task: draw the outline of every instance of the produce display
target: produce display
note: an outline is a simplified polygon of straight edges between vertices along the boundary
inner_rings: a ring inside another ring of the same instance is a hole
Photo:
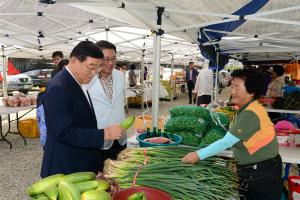
[[[29,196],[31,200],[101,200],[111,200],[111,194],[108,192],[113,192],[118,189],[118,185],[113,180],[101,177],[96,178],[96,174],[92,172],[77,172],[79,173],[68,174],[70,175],[59,174],[53,175],[40,180],[28,187],[26,191]]]
[[[173,197],[174,200],[186,199],[193,200],[217,200],[215,199],[226,200],[233,198],[238,199],[238,191],[237,193],[238,184],[236,175],[232,169],[232,161],[225,160],[217,157],[213,157],[202,161],[195,165],[185,164],[181,163],[181,158],[190,152],[197,150],[197,148],[184,146],[177,146],[173,147],[164,147],[128,149],[121,152],[116,161],[110,160],[106,160],[104,170],[104,176],[111,178],[117,181],[121,188],[125,188],[133,186],[145,186],[155,188],[166,192]]]
[[[165,129],[166,129],[171,132],[178,131],[183,131],[188,130],[192,132],[199,133],[204,132],[207,126],[207,122],[201,118],[199,118],[191,116],[183,116],[179,117],[175,117],[168,120],[165,125]]]
[[[133,194],[127,198],[129,199],[127,200],[147,200],[147,199],[144,193],[142,192],[138,192],[134,194]]]
[[[203,107],[197,106],[178,106],[171,108],[169,111],[171,115],[171,118],[185,116],[191,116],[204,119],[205,121],[210,120],[210,115],[208,110]]]
[[[226,113],[216,112],[209,112],[206,108],[202,107],[194,106],[177,106],[170,109],[171,118],[167,121],[165,125],[165,129],[169,131],[182,137],[183,139],[182,144],[190,146],[201,147],[206,146],[222,138],[225,134],[229,126],[230,121],[228,116]]]
[[[2,98],[2,102],[4,106],[14,107],[25,106],[36,105],[37,103],[37,96],[29,96],[24,94],[20,92],[15,96],[6,97]]]
[[[172,96],[172,90],[171,85],[168,80],[160,80],[162,86],[164,86],[169,96]]]
[[[198,145],[202,147],[203,147],[207,146],[216,141],[223,138],[225,136],[226,132],[222,127],[218,126],[216,127],[215,127],[209,130],[201,140],[200,144]]]

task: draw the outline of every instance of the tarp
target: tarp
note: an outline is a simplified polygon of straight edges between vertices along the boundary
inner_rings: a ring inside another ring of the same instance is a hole
[[[217,41],[222,40],[220,39],[228,34],[224,33],[220,33],[216,32],[205,31],[205,29],[209,29],[222,31],[231,32],[233,31],[247,21],[243,18],[243,16],[253,14],[255,13],[263,7],[269,0],[253,0],[247,4],[231,14],[234,15],[240,16],[240,19],[232,22],[227,22],[219,24],[211,25],[201,28],[199,33],[198,36],[199,47],[201,52],[204,57],[210,60],[209,67],[215,69],[217,65],[217,57],[216,59],[217,54],[216,50],[219,49],[218,45],[214,46],[203,46],[203,44],[209,41]],[[227,53],[220,53],[219,56],[219,70],[223,69],[224,67],[228,62],[229,58],[229,54]],[[228,18],[223,18],[226,19]]]

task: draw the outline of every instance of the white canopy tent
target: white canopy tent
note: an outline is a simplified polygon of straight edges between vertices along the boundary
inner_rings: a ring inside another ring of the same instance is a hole
[[[193,43],[197,43],[196,36],[200,28],[215,24],[239,20],[241,17],[248,21],[232,32],[226,32],[227,37],[217,41],[211,40],[203,45],[218,45],[218,49],[222,52],[230,53],[232,57],[239,58],[257,60],[274,60],[282,59],[289,60],[294,57],[299,53],[298,40],[299,35],[300,15],[299,11],[300,7],[300,2],[297,0],[277,0],[269,1],[261,10],[254,14],[242,16],[232,15],[232,13],[251,1],[249,0],[230,0],[220,1],[216,0],[190,1],[150,0],[137,1],[133,0],[120,1],[116,0],[96,0],[85,3],[70,0],[66,0],[61,2],[67,2],[79,8],[95,13],[100,13],[105,17],[130,24],[133,26],[150,29],[158,33],[162,30],[166,33],[181,37]],[[160,38],[160,34],[157,35],[155,42],[154,49],[158,54],[154,57],[156,77],[159,77]],[[157,119],[158,103],[154,102],[152,113],[154,117],[153,127],[157,125]],[[208,30],[204,29],[205,32],[214,31],[221,33],[219,30]],[[158,99],[158,97],[154,95],[153,99]],[[160,19],[163,22],[159,23]]]
[[[90,0],[86,1],[74,0],[57,0],[56,4],[50,5],[42,5],[33,0],[24,0],[18,4],[11,0],[0,0],[0,35],[0,43],[5,45],[5,49],[14,48],[16,52],[12,55],[18,56],[18,51],[25,55],[32,55],[49,57],[52,51],[62,49],[68,53],[78,40],[88,39],[94,41],[96,33],[106,35],[103,39],[115,37],[121,39],[117,44],[120,58],[141,60],[142,50],[146,48],[144,60],[154,61],[157,70],[161,61],[165,58],[170,61],[173,55],[175,62],[186,62],[190,60],[201,60],[197,46],[197,37],[199,29],[210,25],[239,20],[241,16],[246,22],[232,32],[226,32],[227,36],[217,41],[209,41],[203,45],[217,45],[221,52],[229,53],[232,57],[250,60],[275,60],[282,59],[289,60],[296,57],[299,53],[300,11],[300,0],[271,0],[261,9],[257,13],[243,16],[233,15],[231,14],[253,0],[193,0],[185,1],[163,0]],[[146,31],[138,32],[137,29],[133,31],[135,36],[130,37],[116,36],[129,30],[116,28],[121,27],[131,27],[154,31],[153,35]],[[153,106],[154,120],[157,116],[158,103]],[[223,32],[225,31],[204,29],[205,32]],[[157,24],[157,17],[161,15],[161,25]],[[162,29],[166,34],[156,34]],[[166,33],[174,37],[167,38]],[[158,6],[161,11],[158,15]],[[160,73],[155,71],[156,76]],[[152,44],[154,40],[154,45],[153,49]],[[155,58],[152,53],[156,54]]]

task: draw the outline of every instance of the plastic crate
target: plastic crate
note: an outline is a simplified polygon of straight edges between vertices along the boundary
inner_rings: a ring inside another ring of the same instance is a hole
[[[35,138],[39,137],[39,131],[38,127],[37,120],[33,118],[29,118],[29,119],[20,120],[19,123],[19,130],[22,135],[27,138]]]
[[[288,179],[288,183],[290,196],[290,200],[300,200],[300,176],[289,176]]]

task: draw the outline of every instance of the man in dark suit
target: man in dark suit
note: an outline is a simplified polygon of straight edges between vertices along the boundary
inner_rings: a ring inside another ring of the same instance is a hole
[[[186,81],[188,89],[189,100],[189,104],[192,104],[193,95],[192,92],[194,89],[197,78],[199,72],[198,71],[194,66],[194,62],[189,62],[189,67],[186,71]],[[196,103],[196,99],[194,97],[194,104]]]
[[[47,86],[44,103],[47,131],[47,138],[44,150],[41,173],[41,177],[46,177],[54,174],[61,173],[68,174],[83,171],[90,171],[95,172],[102,171],[105,157],[101,149],[105,140],[112,140],[119,139],[122,135],[124,131],[119,125],[112,125],[103,129],[97,130],[97,123],[92,102],[90,99],[89,94],[84,84],[88,84],[100,68],[102,64],[103,54],[99,48],[93,43],[89,41],[82,41],[71,51],[69,65],[62,70],[51,80]]]

